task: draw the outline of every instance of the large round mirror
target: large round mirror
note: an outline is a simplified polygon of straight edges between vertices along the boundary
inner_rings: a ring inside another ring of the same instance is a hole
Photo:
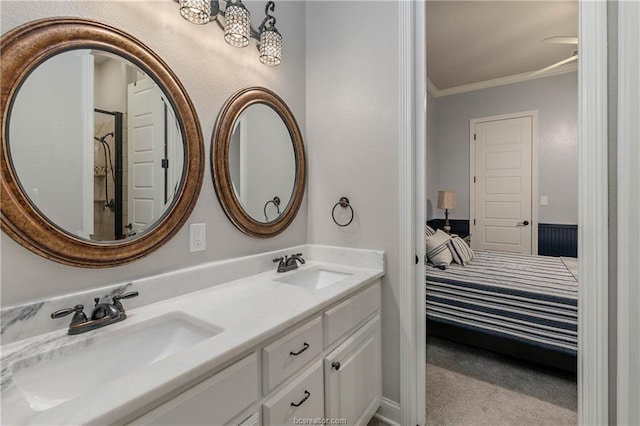
[[[194,109],[181,84],[162,60],[139,41],[120,31],[95,22],[77,19],[38,20],[2,35],[2,228],[17,241],[39,254],[57,261],[78,266],[95,267],[116,265],[141,257],[157,248],[177,231],[194,206],[203,174],[203,148],[201,133]]]
[[[293,220],[302,201],[306,174],[304,147],[299,129],[292,113],[282,99],[267,89],[254,87],[241,90],[230,98],[221,111],[212,143],[212,171],[216,191],[227,216],[240,230],[253,237],[269,237],[282,232]]]

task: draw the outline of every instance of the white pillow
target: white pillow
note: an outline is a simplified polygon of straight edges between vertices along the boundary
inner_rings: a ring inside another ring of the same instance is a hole
[[[434,235],[425,237],[427,256],[428,260],[436,266],[447,266],[452,262],[453,258],[452,254],[448,246],[448,242],[452,239],[450,236],[441,230],[438,229]]]
[[[435,234],[435,230],[428,225],[425,225],[425,237],[427,236],[431,236]]]
[[[453,258],[453,261],[459,264],[464,265],[468,264],[472,260],[474,256],[474,252],[473,251],[462,238],[457,236],[452,238],[448,242],[448,248],[449,248]]]

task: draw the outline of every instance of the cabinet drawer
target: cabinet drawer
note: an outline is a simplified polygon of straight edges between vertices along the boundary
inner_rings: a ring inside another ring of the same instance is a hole
[[[322,319],[320,316],[302,326],[271,344],[263,349],[263,388],[265,395],[281,383],[293,373],[301,368],[322,352],[323,347],[322,342]]]
[[[319,361],[312,366],[308,371],[300,375],[300,377],[275,395],[263,404],[263,420],[265,425],[291,425],[300,423],[300,419],[319,418],[324,417],[324,397],[323,374],[322,363]]]
[[[242,422],[239,426],[259,426],[260,424],[260,417],[258,412],[257,412],[253,414],[248,418]]]
[[[178,395],[164,404],[134,421],[133,424],[167,425],[188,425],[225,424],[244,410],[258,399],[258,367],[256,354],[252,354],[199,384]]]
[[[374,285],[329,310],[324,313],[324,318],[326,330],[327,347],[342,337],[377,311],[380,307],[380,281],[377,281]]]

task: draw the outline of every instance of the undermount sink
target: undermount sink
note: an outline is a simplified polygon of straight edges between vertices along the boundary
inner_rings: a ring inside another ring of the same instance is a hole
[[[351,273],[337,271],[320,268],[318,268],[291,274],[293,275],[281,277],[275,281],[297,286],[312,290],[318,290],[332,285],[352,275]]]
[[[115,330],[101,329],[105,331],[84,339],[80,335],[75,337],[79,341],[14,362],[10,367],[14,382],[33,410],[44,411],[81,395],[93,393],[98,394],[104,384],[172,355],[188,347],[221,333],[223,329],[200,322],[193,318],[180,313],[171,313],[154,319]]]

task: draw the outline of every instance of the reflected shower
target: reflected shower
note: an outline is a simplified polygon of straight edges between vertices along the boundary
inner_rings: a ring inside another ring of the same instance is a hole
[[[114,132],[110,132],[99,138],[94,136],[95,141],[100,142],[102,146],[104,154],[104,162],[105,174],[107,175],[111,174],[115,184],[116,177],[115,174],[115,170],[112,159],[110,146],[106,141],[106,137],[114,137]],[[112,212],[115,207],[115,199],[109,197],[108,184],[105,183],[104,187],[105,193],[105,203],[103,209],[108,207]]]

